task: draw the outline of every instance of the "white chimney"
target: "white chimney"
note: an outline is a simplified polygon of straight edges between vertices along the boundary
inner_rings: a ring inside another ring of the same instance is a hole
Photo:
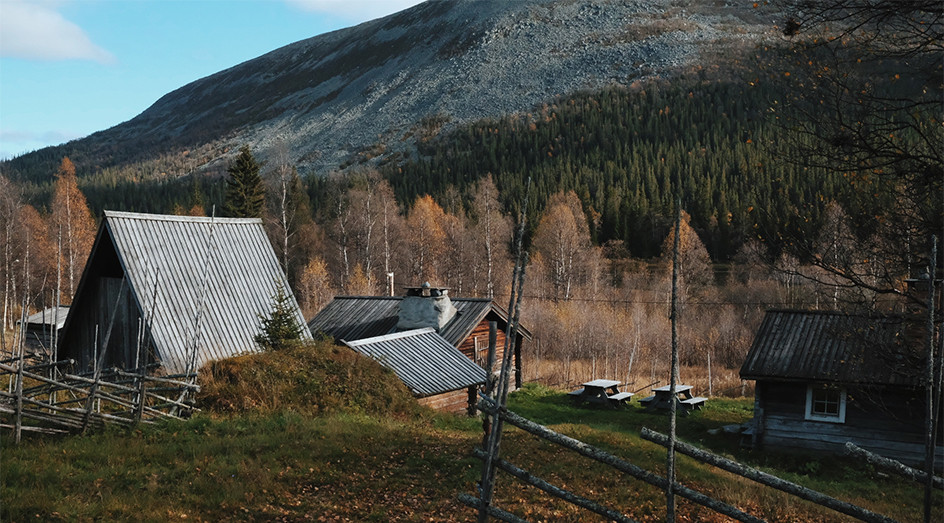
[[[448,288],[434,288],[427,282],[420,287],[406,287],[407,294],[399,303],[399,319],[396,327],[399,331],[430,327],[435,328],[439,332],[458,312],[448,296]]]

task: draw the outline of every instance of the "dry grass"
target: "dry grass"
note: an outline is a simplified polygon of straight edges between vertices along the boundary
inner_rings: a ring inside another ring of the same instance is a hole
[[[198,406],[218,413],[275,412],[288,409],[308,414],[339,412],[352,412],[376,414],[414,414],[418,407],[411,394],[393,372],[345,347],[339,347],[326,340],[307,343],[299,343],[282,350],[249,355],[213,362],[200,369],[201,390],[197,398]]]

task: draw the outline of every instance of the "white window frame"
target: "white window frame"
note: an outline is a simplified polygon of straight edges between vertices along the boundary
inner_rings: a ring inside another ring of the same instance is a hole
[[[809,384],[807,388],[805,411],[805,418],[806,420],[836,423],[845,423],[847,395],[844,388],[820,384]],[[814,412],[813,408],[814,404],[814,391],[827,390],[837,391],[839,395],[838,415],[834,415]]]

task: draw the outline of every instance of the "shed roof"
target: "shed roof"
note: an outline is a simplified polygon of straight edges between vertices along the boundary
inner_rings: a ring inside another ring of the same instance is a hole
[[[904,319],[900,317],[851,315],[836,312],[773,310],[767,312],[740,371],[741,379],[765,379],[819,381],[849,384],[869,384],[914,387],[920,385],[925,357],[920,347],[907,341]]]
[[[34,313],[26,318],[26,324],[27,328],[48,328],[55,323],[58,328],[62,328],[66,320],[69,309],[69,305],[65,305],[57,307],[49,307],[41,311]],[[20,325],[20,320],[17,320],[17,325]]]
[[[205,362],[259,350],[253,338],[261,331],[260,315],[268,316],[280,283],[298,312],[296,318],[303,326],[304,320],[264,231],[261,219],[194,217],[106,211],[88,264],[109,262],[101,258],[110,255],[111,249],[99,247],[107,241],[113,247],[141,316],[150,319],[150,330],[154,348],[164,367],[173,372],[181,372],[187,369],[195,338],[194,333],[198,332],[196,363],[198,368]],[[87,267],[77,292],[77,298],[83,291],[89,271]]]
[[[425,328],[351,341],[342,340],[347,346],[364,355],[371,357],[394,371],[413,393],[422,397],[438,394],[482,384],[486,379],[486,371],[466,357],[454,346],[431,328]]]
[[[339,340],[355,340],[388,334],[395,332],[398,319],[398,306],[403,297],[349,296],[337,296],[307,323],[312,333],[322,332]],[[508,317],[507,312],[492,300],[485,298],[468,298],[450,297],[450,300],[457,310],[456,316],[445,325],[439,334],[451,344],[457,346],[468,337],[474,328],[491,314],[498,320],[507,323]],[[519,332],[527,339],[531,339],[531,332],[519,325]]]

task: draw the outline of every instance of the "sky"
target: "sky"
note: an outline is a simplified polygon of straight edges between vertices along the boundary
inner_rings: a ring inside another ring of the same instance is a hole
[[[57,145],[116,125],[137,116],[165,94],[187,84],[293,42],[391,14],[416,4],[420,0],[0,0],[0,161],[50,145]]]

